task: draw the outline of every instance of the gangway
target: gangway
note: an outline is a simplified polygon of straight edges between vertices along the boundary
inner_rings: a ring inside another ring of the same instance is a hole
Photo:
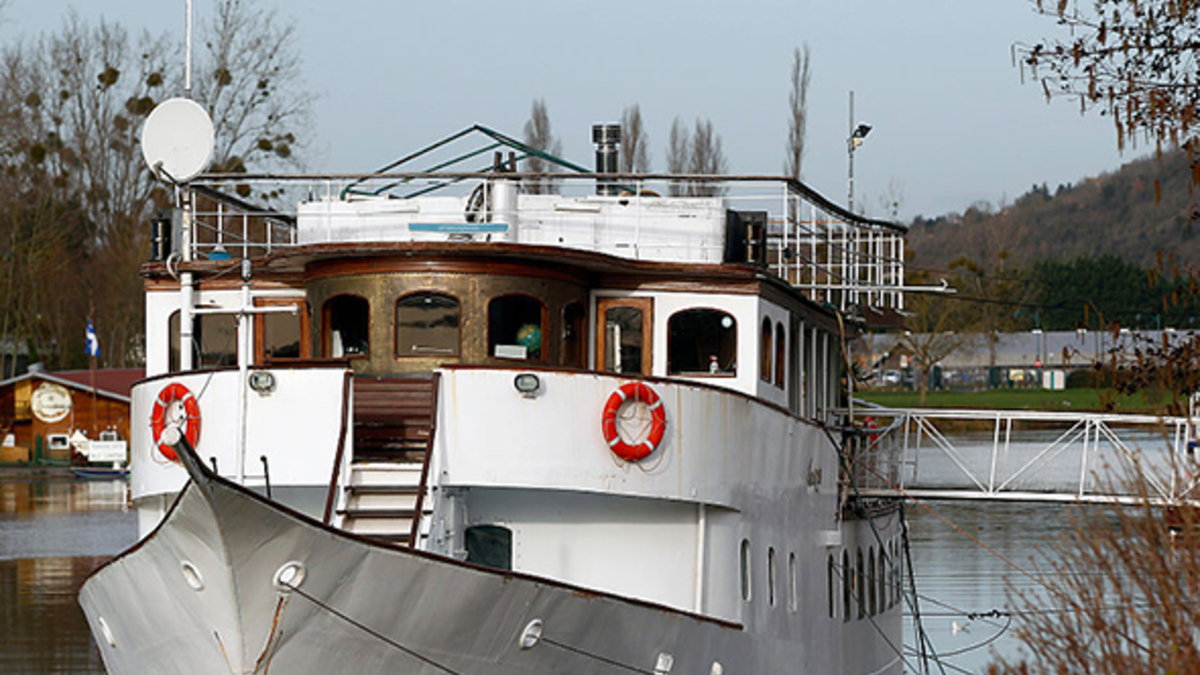
[[[1152,502],[1162,504],[1200,502],[1200,475],[1194,426],[1187,418],[1134,415],[1037,411],[856,407],[850,414],[859,433],[849,452],[854,486],[859,496],[936,499],[1063,502]],[[1136,464],[1145,480],[1144,487],[1129,484],[1129,469]]]

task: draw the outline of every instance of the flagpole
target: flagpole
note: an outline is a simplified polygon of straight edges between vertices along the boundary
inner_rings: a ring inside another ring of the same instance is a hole
[[[97,362],[96,350],[92,349],[90,343],[87,348],[89,361],[89,383],[92,395],[91,432],[90,440],[98,440],[97,421],[97,393],[95,383],[95,373]],[[90,303],[89,307],[88,326],[90,334],[94,334],[94,303]]]

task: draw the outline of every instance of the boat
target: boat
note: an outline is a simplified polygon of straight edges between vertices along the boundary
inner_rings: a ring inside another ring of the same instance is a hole
[[[119,480],[128,478],[129,472],[128,467],[120,466],[85,466],[78,465],[70,467],[70,469],[75,478],[83,480]]]
[[[783,177],[615,174],[619,126],[598,125],[596,171],[558,159],[484,126],[471,127],[377,172],[361,175],[183,177],[178,208],[156,220],[154,258],[145,264],[147,377],[132,388],[130,490],[143,538],[88,577],[78,596],[109,673],[436,673],[453,675],[635,672],[648,674],[901,673],[902,509],[895,499],[857,496],[851,466],[866,435],[850,426],[846,344],[868,315],[903,310],[903,227],[847,212],[796,180]],[[530,155],[558,162],[559,173],[520,172]],[[492,160],[482,168],[450,173],[451,159]]]

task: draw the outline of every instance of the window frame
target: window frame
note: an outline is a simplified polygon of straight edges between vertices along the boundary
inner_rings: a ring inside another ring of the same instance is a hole
[[[549,312],[547,302],[540,297],[527,293],[514,292],[495,295],[488,299],[485,310],[486,322],[484,334],[486,347],[486,358],[507,362],[520,362],[545,363],[549,361],[549,343],[546,338],[549,325]],[[539,328],[541,335],[540,354],[535,358],[527,354],[525,358],[496,356],[495,349],[499,342],[493,342],[493,306],[497,302],[508,298],[523,298],[534,301],[539,307]]]
[[[259,365],[265,365],[269,362],[284,362],[294,360],[302,360],[311,358],[311,310],[306,298],[255,297],[254,302],[255,307],[279,307],[296,306],[298,315],[300,319],[300,352],[298,357],[267,357],[266,352],[266,331],[267,313],[259,313],[254,315],[254,362]]]
[[[415,359],[438,359],[457,360],[461,358],[462,352],[462,301],[456,296],[441,290],[427,289],[408,292],[397,297],[393,305],[393,354],[396,359],[410,360]],[[436,297],[453,300],[457,314],[456,338],[453,353],[436,353],[406,354],[401,353],[400,304],[406,300],[420,297]]]
[[[369,299],[356,293],[343,292],[330,296],[322,303],[321,316],[321,355],[327,358],[358,359],[369,360],[373,348],[371,341],[371,304]],[[367,348],[365,352],[351,354],[345,353],[343,345],[343,354],[336,356],[332,355],[332,303],[339,298],[356,298],[366,304],[366,328],[365,332],[367,343]]]
[[[737,317],[731,312],[723,308],[704,306],[695,306],[678,309],[667,318],[666,328],[667,332],[667,357],[666,372],[667,376],[694,377],[736,378],[738,369],[738,352],[739,348],[738,323]],[[728,370],[719,370],[715,373],[702,371],[695,372],[682,370],[672,367],[677,359],[673,359],[675,344],[672,340],[672,325],[675,320],[683,315],[702,312],[717,315],[717,322],[726,318],[732,323],[728,330],[732,331],[732,368]]]

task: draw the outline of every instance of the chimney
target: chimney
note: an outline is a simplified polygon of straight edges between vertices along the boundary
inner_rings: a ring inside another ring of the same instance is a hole
[[[596,147],[596,166],[595,170],[596,174],[616,173],[618,169],[621,133],[620,124],[599,124],[592,127],[592,140]],[[598,195],[613,195],[617,194],[617,188],[610,180],[598,179],[596,189]]]

